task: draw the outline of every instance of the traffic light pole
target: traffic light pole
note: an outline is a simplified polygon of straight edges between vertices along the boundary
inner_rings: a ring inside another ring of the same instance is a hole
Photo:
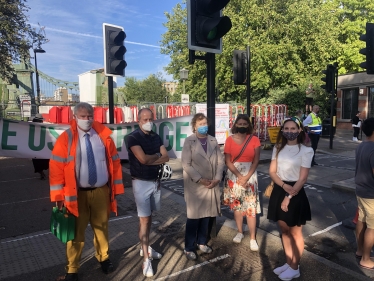
[[[332,149],[333,149],[333,135],[335,124],[334,120],[335,98],[337,96],[338,78],[338,64],[336,63],[333,64],[334,68],[334,74],[332,78],[332,82],[334,86],[332,91],[331,92],[331,100],[330,119],[330,139],[329,148]]]
[[[108,92],[109,112],[109,122],[110,124],[114,124],[114,102],[113,85],[113,76],[108,76]]]
[[[247,46],[247,71],[246,84],[247,106],[247,113],[249,118],[251,118],[251,105],[250,88],[250,78],[251,80],[250,73],[250,48],[251,47]],[[251,120],[252,121],[252,125],[253,125],[253,121]]]
[[[215,54],[213,53],[206,53],[206,59],[205,59],[207,67],[207,116],[209,120],[209,123],[208,134],[212,136],[215,136]]]

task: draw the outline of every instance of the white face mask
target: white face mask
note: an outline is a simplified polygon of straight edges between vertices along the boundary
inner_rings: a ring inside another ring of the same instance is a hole
[[[77,123],[79,128],[80,128],[84,131],[87,131],[91,129],[93,122],[93,120],[85,120],[76,118]]]
[[[152,122],[148,122],[142,125],[142,129],[148,132],[152,131],[153,125],[153,123]]]

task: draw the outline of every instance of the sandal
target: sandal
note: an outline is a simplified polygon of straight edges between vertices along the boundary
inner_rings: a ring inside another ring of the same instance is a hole
[[[196,260],[197,258],[196,254],[193,252],[187,252],[185,249],[184,252],[185,256],[186,254],[187,259],[192,260]]]

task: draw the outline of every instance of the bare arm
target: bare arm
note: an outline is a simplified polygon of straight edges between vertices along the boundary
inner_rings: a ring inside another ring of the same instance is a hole
[[[148,165],[159,165],[169,161],[169,157],[166,149],[163,144],[160,148],[160,152],[162,156],[159,158],[157,158],[157,160],[150,164]]]
[[[231,154],[225,153],[225,162],[227,167],[232,173],[236,175],[237,178],[242,177],[242,176],[231,161]]]
[[[273,159],[270,164],[269,173],[270,176],[274,183],[275,183],[280,186],[288,193],[292,195],[296,194],[296,193],[292,186],[289,185],[284,183],[282,179],[281,180],[277,174],[277,160],[275,159]]]
[[[249,171],[248,170],[248,174],[243,177],[248,181],[256,170],[258,166],[260,158],[260,147],[256,147],[258,148],[255,148],[255,154],[254,158],[252,162],[252,164]]]

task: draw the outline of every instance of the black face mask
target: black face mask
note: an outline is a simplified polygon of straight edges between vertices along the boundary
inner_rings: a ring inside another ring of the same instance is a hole
[[[248,128],[246,127],[237,127],[237,132],[243,134],[247,132]]]

